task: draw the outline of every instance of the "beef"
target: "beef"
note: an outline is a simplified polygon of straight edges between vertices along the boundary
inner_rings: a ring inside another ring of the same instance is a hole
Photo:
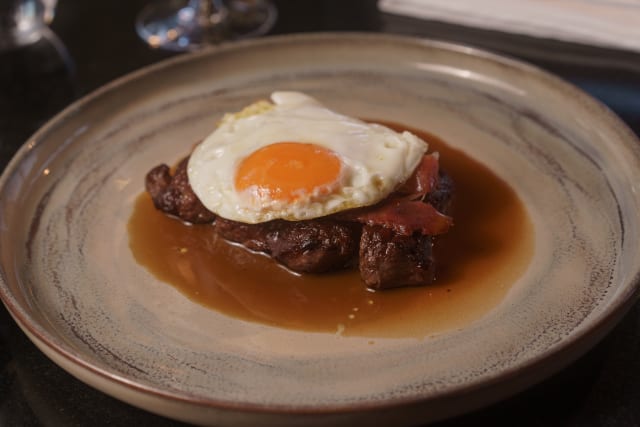
[[[418,286],[431,283],[435,280],[436,264],[432,250],[437,236],[418,233],[408,235],[395,231],[391,228],[378,225],[365,225],[363,229],[359,249],[359,266],[361,277],[368,288],[376,290],[410,286]],[[424,197],[424,202],[429,204],[442,214],[447,215],[451,212],[454,187],[452,179],[444,171],[439,171],[436,183]]]
[[[437,184],[433,190],[426,194],[424,201],[425,202],[430,204],[443,214],[448,215],[451,213],[454,190],[454,184],[452,178],[446,172],[440,171],[438,175],[438,179]]]
[[[423,233],[426,228],[404,227],[403,220],[408,227],[417,218],[411,218],[411,206],[424,203],[432,206],[442,218],[435,218],[442,224],[436,229],[443,230],[452,224],[448,216],[454,189],[452,181],[448,175],[437,168],[437,158],[423,162],[423,172],[430,170],[429,174],[424,173],[424,179],[419,179],[411,187],[422,188],[429,182],[429,191],[425,194],[418,194],[418,200],[402,199],[403,206],[410,206],[397,212],[387,209],[376,211],[376,207],[354,214],[347,212],[313,220],[295,221],[276,220],[259,224],[246,224],[221,218],[208,211],[198,199],[189,185],[186,171],[187,159],[181,160],[172,176],[167,165],[160,165],[150,171],[146,178],[146,187],[157,209],[191,223],[214,223],[216,232],[225,239],[241,244],[251,250],[268,254],[288,268],[296,272],[322,273],[358,265],[365,286],[376,290],[428,284],[435,279],[435,266],[433,246],[437,236]],[[395,218],[400,224],[392,224]],[[407,196],[399,194],[400,198]]]
[[[400,287],[424,285],[433,282],[435,275],[435,263],[433,257],[433,236],[417,234],[408,236],[399,234],[388,228],[381,226],[364,226],[359,248],[359,266],[361,277],[368,288],[376,290]]]
[[[218,235],[229,241],[238,243],[253,251],[262,252],[269,254],[271,253],[267,239],[270,229],[275,226],[274,222],[270,222],[257,224],[246,224],[218,217],[215,222],[215,229]]]
[[[354,265],[357,260],[361,230],[361,226],[356,223],[342,222],[329,219],[321,220],[295,221],[295,222],[279,221],[266,236],[272,257],[294,271],[312,273],[320,273],[338,270]]]
[[[258,224],[246,224],[220,218],[215,221],[216,231],[220,236],[230,241],[239,243],[251,250],[267,253],[286,267],[296,272],[315,273],[320,273],[342,269],[354,265],[358,254],[361,229],[359,224],[326,219],[322,220],[292,221],[277,220]]]
[[[146,175],[145,182],[145,188],[150,195],[156,208],[166,213],[177,217],[184,221],[195,224],[202,223],[211,223],[217,216],[205,208],[193,191],[188,181],[187,168],[188,156],[176,166],[173,176],[169,167],[164,164],[155,167]]]

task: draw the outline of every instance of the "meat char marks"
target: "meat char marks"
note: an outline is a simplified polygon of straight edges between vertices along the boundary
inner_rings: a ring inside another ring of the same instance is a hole
[[[155,167],[146,175],[145,184],[145,188],[152,198],[156,208],[168,214],[179,218],[184,221],[195,224],[208,223],[215,221],[216,215],[205,208],[193,191],[188,181],[187,168],[188,158],[184,158],[177,166],[174,173],[172,175],[169,167],[164,164]]]
[[[333,219],[294,221],[276,220],[259,224],[245,224],[218,217],[215,222],[215,229],[218,234],[227,240],[239,243],[252,250],[266,253],[293,271],[309,273],[321,273],[338,270],[352,266],[357,262],[361,229],[360,225],[356,223],[338,221]]]
[[[257,224],[246,224],[218,217],[203,206],[189,185],[186,171],[188,158],[181,161],[172,173],[167,165],[158,165],[146,175],[145,186],[156,208],[189,223],[212,223],[217,233],[227,240],[241,244],[251,250],[266,253],[291,270],[306,273],[323,273],[358,266],[362,278],[367,287],[377,290],[408,286],[417,286],[431,283],[436,275],[433,248],[437,235],[445,233],[452,224],[449,213],[453,192],[453,185],[449,176],[439,170],[437,154],[425,155],[422,162],[407,183],[386,199],[376,205],[335,214],[322,218],[299,221],[276,220]]]
[[[438,234],[445,232],[451,224],[450,218],[444,215],[450,211],[453,193],[453,183],[448,174],[439,171],[437,180],[421,201],[443,215],[436,217],[432,232],[437,234],[424,234],[420,232],[400,233],[391,228],[378,225],[364,225],[359,247],[359,268],[362,279],[369,288],[379,290],[407,286],[418,286],[432,283],[435,278],[436,264],[433,252],[433,247]]]

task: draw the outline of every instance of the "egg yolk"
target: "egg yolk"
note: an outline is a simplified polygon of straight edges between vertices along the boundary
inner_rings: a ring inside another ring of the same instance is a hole
[[[311,143],[279,142],[260,148],[242,160],[237,170],[235,178],[235,187],[239,192],[251,188],[257,190],[258,195],[286,202],[291,202],[310,194],[320,195],[332,192],[337,186],[341,172],[341,161],[335,153],[328,149]]]

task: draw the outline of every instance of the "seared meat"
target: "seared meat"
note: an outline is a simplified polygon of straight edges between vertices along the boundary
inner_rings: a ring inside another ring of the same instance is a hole
[[[364,226],[359,249],[359,265],[361,276],[367,287],[376,290],[408,286],[424,285],[432,282],[435,274],[435,263],[432,255],[433,237],[418,234],[409,236],[400,235],[387,228],[380,226]]]
[[[365,225],[363,229],[359,250],[359,267],[361,276],[367,287],[377,290],[399,287],[424,285],[433,282],[436,270],[433,254],[433,245],[437,237],[415,233],[409,236],[400,235],[385,227]],[[425,202],[432,204],[440,213],[448,214],[451,209],[454,186],[450,176],[440,171],[436,188],[426,195]]]
[[[273,222],[262,223],[258,224],[246,224],[218,217],[215,222],[215,228],[217,233],[226,240],[240,244],[251,250],[270,254],[269,244],[267,239],[270,229],[274,226]]]
[[[267,239],[271,255],[277,260],[292,270],[300,272],[319,273],[338,270],[356,264],[361,230],[361,225],[356,223],[342,222],[327,219],[325,220],[315,220],[291,222],[283,221],[278,221],[267,235]]]
[[[282,220],[278,220],[257,224],[246,224],[218,218],[215,223],[217,233],[225,239],[241,244],[249,249],[269,254],[280,263],[294,271],[299,272],[318,273],[342,269],[356,264],[361,228],[360,224],[327,220],[315,220],[291,222]]]
[[[241,244],[251,250],[266,253],[293,271],[311,273],[321,273],[358,265],[364,282],[369,287],[376,290],[407,286],[425,285],[432,282],[435,275],[435,266],[432,249],[436,237],[417,233],[403,235],[380,225],[364,225],[339,214],[319,219],[294,222],[279,220],[258,224],[245,224],[217,217],[203,206],[189,185],[186,169],[188,157],[179,163],[172,176],[167,165],[159,165],[147,174],[145,185],[157,209],[191,223],[214,223],[216,232],[225,239]],[[444,215],[449,213],[453,191],[453,183],[449,176],[439,171],[437,184],[426,196],[424,202],[429,203]]]
[[[185,221],[192,223],[210,223],[215,219],[215,215],[204,207],[191,188],[188,181],[187,169],[188,157],[179,162],[172,177],[170,169],[165,163],[154,168],[146,175],[145,184],[146,190],[150,195],[156,208],[166,213],[177,217]]]
[[[442,171],[440,171],[438,175],[438,183],[434,190],[427,194],[424,201],[431,204],[433,206],[440,212],[447,215],[450,214],[452,206],[452,202],[454,191],[454,185],[453,181],[449,175]]]

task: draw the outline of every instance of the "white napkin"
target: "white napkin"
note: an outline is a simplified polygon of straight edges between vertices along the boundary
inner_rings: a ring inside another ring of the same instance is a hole
[[[640,51],[640,0],[379,0],[379,8],[385,12],[425,19],[449,22],[468,26],[580,43],[584,44]]]

